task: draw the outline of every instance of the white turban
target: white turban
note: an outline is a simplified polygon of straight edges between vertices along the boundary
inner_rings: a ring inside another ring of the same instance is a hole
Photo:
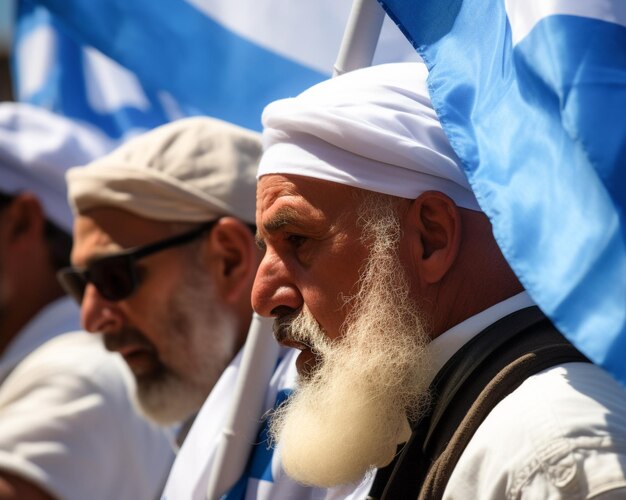
[[[70,202],[75,213],[84,213],[92,208],[103,206],[116,207],[153,220],[195,222],[211,220],[223,215],[231,215],[249,223],[255,223],[255,174],[261,152],[260,134],[214,118],[194,117],[167,124],[130,140],[109,155],[86,166],[71,169],[67,175]]]
[[[269,174],[290,174],[316,178],[404,198],[413,199],[428,190],[440,191],[449,196],[459,206],[475,210],[480,210],[457,158],[443,131],[430,101],[426,82],[427,70],[422,63],[395,63],[375,66],[354,71],[315,85],[296,97],[273,102],[265,108],[262,118],[264,128],[263,137],[265,151],[258,170],[258,177]]]
[[[52,113],[44,109],[24,104],[6,102],[0,104],[0,192],[10,195],[28,191],[38,197],[47,218],[70,234],[72,229],[72,215],[67,202],[65,180],[64,176],[67,168],[79,164],[83,164],[111,150],[112,143],[102,134],[66,118]]]

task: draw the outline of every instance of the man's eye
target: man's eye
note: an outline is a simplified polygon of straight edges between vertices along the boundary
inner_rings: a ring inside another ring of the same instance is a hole
[[[295,234],[291,234],[286,237],[286,239],[290,244],[296,248],[298,248],[304,244],[307,240],[307,238],[303,236]]]

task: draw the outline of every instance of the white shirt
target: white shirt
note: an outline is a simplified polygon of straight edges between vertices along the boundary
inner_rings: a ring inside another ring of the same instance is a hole
[[[52,304],[40,312],[23,330],[9,347],[0,361],[0,376],[3,380],[0,387],[0,468],[33,482],[56,497],[66,500],[150,500],[157,497],[174,457],[164,431],[148,423],[137,415],[128,395],[127,372],[122,360],[104,349],[100,338],[83,332],[61,333],[77,322],[78,310],[66,297]]]
[[[626,393],[620,385],[598,366],[588,363],[568,363],[551,368],[529,378],[516,390],[497,405],[478,429],[461,456],[444,493],[444,499],[474,498],[483,500],[518,499],[626,499]]]
[[[514,499],[626,499],[626,390],[599,367],[589,363],[567,363],[543,371],[531,377],[493,409],[478,429],[458,461],[444,493],[444,499],[468,499],[491,500]],[[491,324],[515,311],[535,304],[524,291],[462,322],[432,341],[429,347],[437,371],[468,341]]]

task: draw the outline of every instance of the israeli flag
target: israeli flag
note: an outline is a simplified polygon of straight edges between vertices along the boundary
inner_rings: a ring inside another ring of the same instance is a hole
[[[185,116],[202,114],[216,117],[256,130],[261,130],[260,116],[265,105],[276,99],[291,96],[330,76],[351,7],[350,0],[20,0],[14,54],[17,96],[19,100],[46,107],[61,114],[96,124],[111,137],[118,138]],[[418,56],[394,24],[389,21],[384,27],[374,62],[417,60]]]
[[[626,386],[626,140],[626,1],[616,0],[380,0],[422,56],[430,70],[429,84],[433,103],[483,210],[489,215],[499,247],[533,299],[573,343],[594,362],[601,365]]]

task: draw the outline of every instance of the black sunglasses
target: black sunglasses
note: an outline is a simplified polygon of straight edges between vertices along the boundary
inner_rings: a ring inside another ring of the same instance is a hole
[[[93,260],[85,268],[67,267],[57,271],[57,279],[66,292],[81,304],[87,284],[92,283],[96,288],[101,296],[110,301],[119,301],[129,297],[138,287],[140,279],[135,263],[140,259],[166,249],[190,242],[212,228],[217,223],[218,219],[203,224],[187,232],[150,244],[125,250],[111,255],[107,255]]]

